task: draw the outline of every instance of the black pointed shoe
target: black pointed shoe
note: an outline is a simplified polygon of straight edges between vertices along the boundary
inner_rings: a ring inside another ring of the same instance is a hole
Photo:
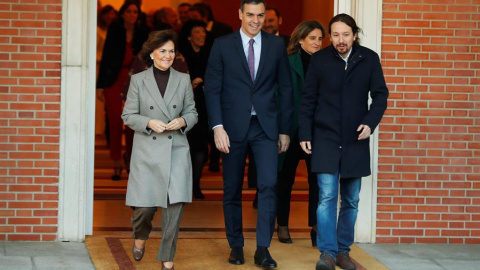
[[[232,247],[231,250],[230,255],[228,261],[230,264],[239,265],[244,264],[245,262],[243,250],[243,247]]]
[[[273,269],[277,267],[277,263],[271,256],[267,248],[263,248],[261,249],[257,249],[254,256],[254,262],[257,266],[258,265],[262,266],[263,269]]]

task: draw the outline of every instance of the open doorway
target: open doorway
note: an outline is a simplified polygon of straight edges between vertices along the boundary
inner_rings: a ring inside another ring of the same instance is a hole
[[[130,220],[131,210],[124,205],[128,174],[124,165],[118,181],[112,181],[111,177],[113,173],[114,164],[110,158],[108,147],[108,135],[105,128],[108,124],[98,125],[100,123],[105,123],[105,112],[102,105],[98,106],[102,100],[97,99],[96,114],[94,181],[94,197],[93,234],[113,231],[130,231]],[[205,165],[202,176],[201,186],[206,198],[202,200],[196,200],[190,205],[186,205],[184,223],[181,229],[202,230],[214,230],[223,228],[223,217],[221,201],[223,194],[223,186],[221,166],[219,172],[211,171]],[[311,231],[307,224],[308,184],[305,162],[302,160],[298,169],[292,196],[293,203],[292,208],[291,229],[295,232],[307,232]],[[334,1],[332,0],[327,4],[324,3],[317,14],[307,14],[308,18],[304,18],[302,5],[298,5],[295,9],[289,8],[289,1],[279,1],[273,5],[283,14],[283,22],[280,28],[281,34],[289,36],[298,23],[305,19],[314,19],[328,22],[333,13]],[[244,183],[244,196],[246,229],[252,231],[255,227],[256,213],[253,204],[255,189],[248,189],[247,171]],[[225,1],[207,1],[214,6],[214,10],[229,10],[234,15],[238,15],[238,3],[233,4]],[[223,14],[215,14],[215,18],[220,21],[224,18],[231,21],[230,25],[233,29],[237,29],[240,23],[237,17],[227,16]],[[123,1],[109,0],[102,0],[102,5],[111,5],[118,10]],[[152,6],[150,5],[141,8],[151,14]],[[126,145],[124,139],[122,153]],[[221,8],[217,5],[225,5]],[[306,1],[308,5],[312,4]]]
[[[126,188],[126,173],[122,176],[123,180],[114,183],[110,180],[111,170],[109,166],[106,170],[109,161],[104,157],[108,157],[104,140],[95,141],[95,148],[98,144],[98,151],[95,155],[93,190],[91,190],[95,197],[93,208],[93,214],[89,215],[87,210],[86,224],[93,224],[93,233],[102,233],[116,231],[130,231],[130,220],[131,210],[124,205],[124,196]],[[210,174],[204,171],[202,186],[208,190],[207,194],[211,195],[208,201],[195,201],[191,206],[191,212],[186,212],[185,222],[192,222],[193,226],[181,224],[185,228],[194,231],[200,228],[214,230],[223,230],[223,215],[220,207],[216,208],[212,206],[221,199],[221,174]],[[378,29],[379,17],[379,9],[381,15],[381,1],[376,2],[377,6],[376,10],[370,7],[368,12],[361,1],[331,0],[334,13],[346,12],[354,15],[364,30],[369,36],[367,46],[372,48],[379,52],[379,41],[380,37]],[[357,224],[357,240],[363,242],[373,242],[375,234],[376,183],[375,178],[376,169],[372,177],[364,180],[368,183],[363,185],[362,190],[361,211],[366,214],[361,216]],[[303,201],[299,200],[298,212],[300,221],[298,225],[299,232],[307,231],[306,220],[306,207],[302,206]],[[298,181],[296,187],[298,194],[297,198],[302,198],[307,185],[306,180],[304,182]],[[318,8],[318,1],[311,1],[305,0],[303,5],[313,5]],[[246,199],[252,199],[254,191],[246,190]],[[250,201],[246,200],[244,208],[251,209]],[[375,142],[372,147],[372,155],[376,156]],[[372,158],[372,168],[376,168],[376,159]],[[364,16],[369,12],[375,13],[368,18]],[[253,210],[246,215],[256,216]],[[253,217],[251,223],[253,228],[255,223]]]

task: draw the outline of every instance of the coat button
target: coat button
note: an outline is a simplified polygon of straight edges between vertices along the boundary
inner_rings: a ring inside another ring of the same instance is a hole
[[[157,137],[153,136],[153,140],[156,140],[156,138]]]
[[[175,105],[173,105],[174,110],[177,106]]]
[[[155,108],[152,106],[150,106],[150,109],[153,110]]]
[[[172,138],[171,134],[170,136],[168,136],[169,139],[173,139]]]

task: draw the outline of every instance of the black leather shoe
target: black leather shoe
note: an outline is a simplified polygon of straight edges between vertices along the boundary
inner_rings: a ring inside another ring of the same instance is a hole
[[[292,240],[289,233],[288,226],[278,226],[277,230],[277,234],[278,238],[281,243],[285,243],[290,244],[294,242]]]
[[[261,265],[263,269],[273,269],[277,267],[277,263],[271,256],[267,248],[261,250],[257,249],[254,256],[254,263],[257,265]]]
[[[232,247],[231,250],[230,255],[228,261],[230,264],[239,265],[244,264],[245,262],[243,250],[243,247]]]
[[[132,249],[133,256],[136,261],[140,261],[143,257],[145,250],[145,246],[141,249],[136,248],[135,243],[135,239],[133,242],[133,251]]]

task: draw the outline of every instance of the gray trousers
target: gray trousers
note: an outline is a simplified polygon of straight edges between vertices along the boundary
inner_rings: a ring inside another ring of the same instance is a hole
[[[168,204],[166,208],[162,208],[162,237],[157,257],[157,260],[162,261],[173,261],[175,255],[180,222],[183,212],[184,203],[178,203],[176,204]],[[152,222],[154,215],[157,210],[157,207],[131,207],[135,210],[131,220],[133,229],[133,238],[136,239],[147,240],[152,229]]]

